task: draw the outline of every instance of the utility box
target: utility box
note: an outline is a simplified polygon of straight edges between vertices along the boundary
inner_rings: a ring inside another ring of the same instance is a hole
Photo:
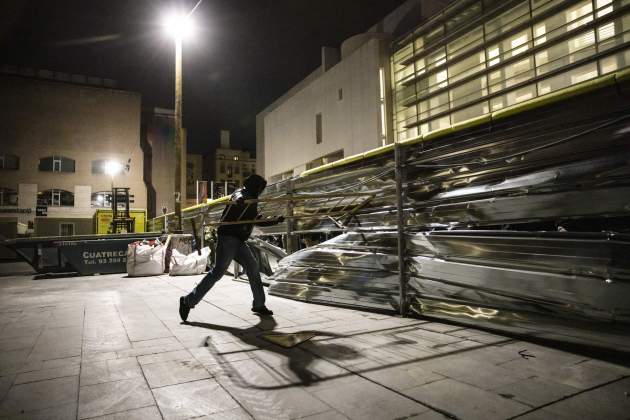
[[[112,212],[110,209],[100,209],[95,212],[94,219],[94,229],[96,234],[107,234],[111,232]],[[141,233],[146,232],[146,210],[130,210],[130,214],[131,218],[135,219],[134,226],[134,231],[129,233]]]

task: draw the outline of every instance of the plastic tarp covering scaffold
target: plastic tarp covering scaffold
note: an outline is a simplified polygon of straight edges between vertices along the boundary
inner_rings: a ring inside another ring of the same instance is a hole
[[[407,234],[409,278],[409,291],[412,309],[419,314],[476,325],[483,325],[526,335],[592,345],[600,345],[630,352],[630,246],[630,236],[596,233],[481,231],[437,231]],[[273,277],[270,294],[313,302],[381,310],[398,309],[398,265],[396,232],[381,231],[368,233],[346,233],[316,246],[299,251],[283,259]]]
[[[400,166],[404,172],[404,226],[409,302],[417,314],[543,337],[630,351],[630,125],[628,88],[614,85],[538,109],[486,122],[466,130],[457,130],[400,145],[404,152]],[[272,279],[270,294],[309,301],[373,309],[398,309],[399,288],[395,162],[391,153],[381,153],[293,180],[292,190],[303,194],[369,192],[373,197],[343,222],[347,233],[314,247],[302,250],[282,260]],[[297,230],[325,230],[335,226],[334,219],[297,220]],[[274,184],[271,189],[281,194],[282,184]]]

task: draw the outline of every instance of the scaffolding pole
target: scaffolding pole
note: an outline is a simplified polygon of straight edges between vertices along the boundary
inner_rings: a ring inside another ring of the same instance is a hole
[[[405,162],[405,151],[401,145],[397,143],[395,146],[395,172],[397,203],[397,241],[399,280],[399,305],[400,315],[404,317],[407,311],[407,263],[406,258],[407,252],[406,245],[405,224],[404,207],[406,200],[406,196],[405,183],[406,179]]]

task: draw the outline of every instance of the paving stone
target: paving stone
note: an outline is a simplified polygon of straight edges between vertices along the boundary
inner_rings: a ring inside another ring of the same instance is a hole
[[[428,411],[428,408],[378,385],[366,380],[353,382],[351,387],[331,388],[314,392],[317,397],[346,416],[351,419],[407,418]]]
[[[145,348],[171,346],[182,346],[175,337],[169,336],[170,337],[138,341],[132,341],[132,348]]]
[[[175,360],[190,360],[193,358],[191,353],[186,350],[178,350],[174,351],[170,351],[159,353],[141,356],[138,357],[138,361],[141,365],[162,362],[170,361]]]
[[[394,389],[456,414],[461,418],[508,418],[564,396],[567,390],[596,387],[630,373],[628,368],[470,328],[331,307],[269,297],[269,304],[277,313],[275,321],[250,315],[248,284],[222,281],[190,315],[197,325],[182,325],[177,312],[178,296],[192,288],[201,277],[179,278],[164,276],[131,279],[116,275],[55,280],[51,282],[35,282],[15,277],[0,284],[0,391],[8,393],[0,409],[5,411],[25,387],[73,378],[44,379],[82,364],[81,388],[75,383],[71,403],[56,397],[63,387],[43,391],[43,400],[34,388],[22,392],[29,395],[27,418],[75,418],[80,393],[83,415],[103,415],[105,419],[162,418],[152,394],[163,394],[173,418],[187,417],[189,406],[202,407],[193,417],[216,419],[275,418],[348,419],[332,402],[352,416],[394,418],[399,407],[420,406],[418,411],[403,409],[402,417],[426,420],[443,419],[443,415],[387,389]],[[624,418],[625,381],[618,389],[605,386],[575,396],[522,416],[527,419],[558,418]],[[281,349],[257,337],[262,331],[297,332],[307,328],[321,334],[291,350]],[[188,388],[200,383],[220,384],[241,403],[240,408],[226,393],[227,407],[209,408],[207,388],[197,392]],[[144,377],[154,386],[184,381],[188,382],[150,389]],[[45,379],[9,387],[19,375],[20,381]],[[525,360],[518,353],[523,349],[537,358]],[[197,380],[201,366],[210,373]],[[386,390],[374,397],[372,387]],[[330,403],[320,400],[317,394],[326,395]],[[196,406],[190,403],[191,398],[202,402]],[[371,409],[356,407],[360,401]],[[440,378],[451,375],[460,381]],[[14,418],[26,418],[13,411]]]
[[[154,405],[153,397],[143,377],[131,379],[86,386],[81,387],[79,393],[79,418],[81,419],[100,416],[113,413]]]
[[[515,416],[520,413],[527,411],[530,407],[473,386],[450,379],[446,379],[422,386],[409,389],[403,393],[416,400],[445,411],[459,418],[487,420],[496,419],[503,419]]]
[[[206,420],[251,420],[252,418],[246,411],[241,408],[236,409],[224,411],[209,415],[205,416],[199,417],[199,419]]]
[[[579,392],[579,389],[543,378],[531,378],[494,389],[494,392],[504,397],[535,407],[541,406],[548,403]]]
[[[593,360],[580,360],[573,356],[560,354],[554,353],[549,358],[543,353],[537,358],[516,360],[502,364],[500,366],[514,371],[529,372],[530,374],[549,379],[555,382],[581,389],[587,389],[619,378],[628,374],[627,368],[610,364],[606,364]]]
[[[215,380],[209,379],[191,382],[154,389],[153,392],[156,401],[163,415],[165,420],[176,419],[185,419],[229,411],[239,408],[238,404]]]
[[[34,411],[76,402],[78,389],[78,376],[67,377],[12,386],[0,407],[0,415],[14,415],[23,412]]]
[[[400,366],[378,368],[370,370],[361,371],[362,375],[378,383],[399,391],[423,385],[429,383],[444,379],[444,376],[435,373],[422,367],[420,362],[414,362],[416,363],[404,364]]]
[[[118,355],[116,352],[92,352],[86,353],[85,351],[82,355],[82,362],[87,363],[92,362],[103,361],[112,359],[116,359]]]
[[[121,412],[113,414],[103,416],[95,417],[89,420],[158,420],[162,420],[162,417],[156,405],[152,406],[136,409],[128,410]]]
[[[42,365],[42,369],[49,369],[68,366],[77,366],[81,364],[81,356],[72,356],[74,357],[63,358],[59,359],[45,360]]]
[[[304,417],[322,412],[329,411],[331,407],[301,388],[293,386],[289,381],[273,369],[254,359],[250,359],[229,364],[226,374],[216,378],[244,408],[256,418],[284,419]]]
[[[210,375],[203,365],[195,360],[170,360],[172,361],[161,362],[142,365],[142,369],[148,383],[151,388],[155,388],[198,380],[210,378]]]
[[[167,352],[176,351],[183,349],[185,347],[180,343],[163,346],[151,347],[130,348],[117,351],[117,357],[122,358],[133,357],[137,357]]]
[[[80,367],[79,365],[68,365],[64,366],[56,367],[23,373],[18,374],[15,381],[15,384],[21,384],[40,381],[50,379],[79,375]]]
[[[416,420],[449,420],[449,418],[442,414],[436,411],[431,410],[431,411],[426,412],[409,418],[409,419]]]
[[[37,341],[38,335],[28,335],[28,336],[8,338],[4,338],[0,340],[0,352],[22,349],[30,349],[34,346],[36,341]]]
[[[77,401],[70,403],[58,406],[34,411],[30,411],[23,413],[9,416],[2,419],[13,420],[61,420],[76,419],[77,407]]]
[[[532,376],[531,372],[523,371],[509,370],[502,367],[478,361],[473,362],[464,355],[455,355],[457,356],[436,358],[419,364],[423,369],[434,372],[449,377],[458,381],[467,383],[487,390],[496,388],[526,379]]]
[[[335,410],[331,410],[323,413],[319,413],[311,416],[304,417],[301,419],[306,420],[348,420],[348,417],[345,416],[339,412]]]
[[[93,385],[96,384],[134,378],[138,377],[142,377],[142,372],[136,358],[126,358],[124,359],[114,359],[98,362],[83,363],[81,370],[81,386]]]
[[[0,352],[0,375],[6,375],[42,369],[41,368],[43,361],[39,360],[26,361],[29,355],[29,349],[21,349],[4,352]]]
[[[3,400],[13,383],[15,379],[16,375],[9,375],[5,376],[1,376],[0,379],[0,402]]]
[[[571,418],[614,419],[626,419],[630,418],[630,378],[626,378],[610,384],[580,394],[546,407],[545,410],[559,416],[566,416]]]

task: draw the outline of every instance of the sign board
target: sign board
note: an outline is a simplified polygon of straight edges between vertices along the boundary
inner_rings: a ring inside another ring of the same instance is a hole
[[[126,271],[126,258],[127,246],[133,240],[105,240],[101,241],[63,241],[57,243],[58,248],[62,255],[67,259],[68,263],[82,275],[98,273],[118,273]]]
[[[45,205],[37,205],[36,208],[36,216],[39,217],[43,217],[47,216],[47,206]]]
[[[108,234],[110,230],[110,226],[112,221],[112,210],[100,209],[95,212],[95,234]],[[130,216],[135,219],[134,228],[134,233],[141,233],[145,232],[146,213],[145,210],[130,210]]]
[[[33,211],[32,210],[31,208],[0,208],[0,213],[23,214],[29,214]]]

